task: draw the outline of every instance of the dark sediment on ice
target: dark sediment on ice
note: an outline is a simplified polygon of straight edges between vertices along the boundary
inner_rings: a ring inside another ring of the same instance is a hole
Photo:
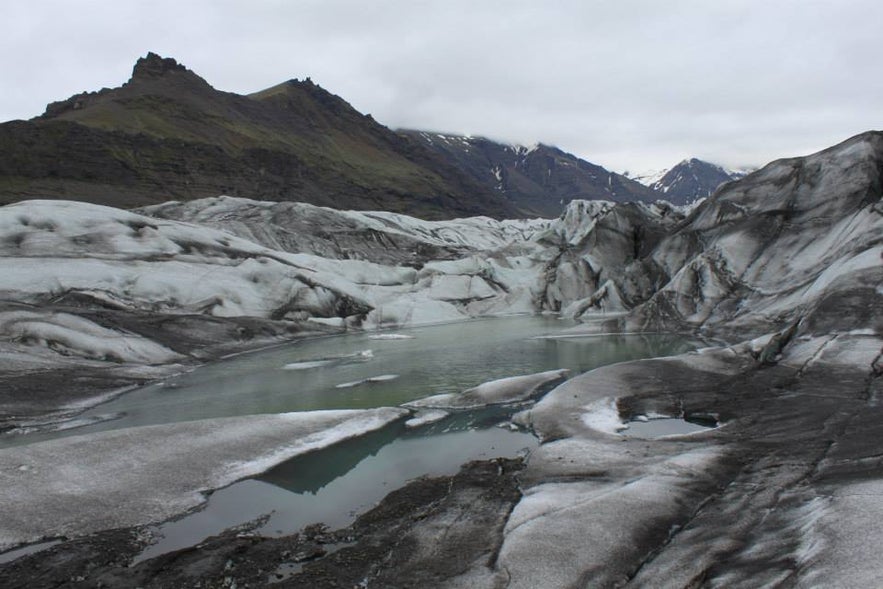
[[[278,587],[353,587],[367,580],[372,587],[430,587],[468,572],[471,568],[492,565],[498,553],[507,516],[520,497],[516,475],[523,465],[520,460],[501,459],[467,464],[455,476],[419,479],[389,494],[377,507],[359,517],[351,527],[333,532],[320,525],[310,526],[299,534],[278,538],[259,537],[245,528],[232,529],[197,546],[167,554],[129,566],[148,541],[143,529],[134,528],[101,532],[50,547],[43,551],[0,566],[0,585],[10,588],[53,587],[99,587],[112,588],[201,586],[206,587],[261,587],[276,582]]]

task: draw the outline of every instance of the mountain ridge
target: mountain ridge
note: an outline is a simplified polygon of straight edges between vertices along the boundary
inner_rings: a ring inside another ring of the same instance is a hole
[[[663,194],[663,198],[677,205],[684,205],[709,196],[725,183],[739,179],[751,173],[754,169],[744,169],[732,170],[710,162],[693,157],[682,160],[670,168],[632,175],[625,171],[625,176]]]
[[[410,138],[446,157],[475,180],[503,195],[518,208],[545,217],[555,217],[563,213],[568,203],[577,200],[606,200],[614,202],[636,201],[650,203],[665,196],[624,176],[582,159],[557,147],[539,143],[529,146],[504,144],[481,136],[468,136],[407,129],[399,129],[399,134]]]
[[[246,96],[220,91],[175,60],[150,53],[136,62],[131,78],[120,87],[82,93],[48,105],[44,114],[29,121],[14,121],[0,125],[0,202],[8,203],[29,198],[59,197],[127,207],[225,194],[281,201],[300,201],[337,208],[380,209],[433,218],[479,215],[497,217],[516,216],[519,212],[503,198],[479,184],[435,154],[409,142],[308,79],[289,81]]]

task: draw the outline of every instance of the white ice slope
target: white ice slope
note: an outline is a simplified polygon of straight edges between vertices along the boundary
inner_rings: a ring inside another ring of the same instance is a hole
[[[408,414],[405,410],[385,408],[368,410],[325,411],[226,418],[132,428],[49,441],[3,450],[0,457],[0,551],[20,543],[64,535],[77,536],[97,530],[157,522],[205,502],[204,493],[263,471],[294,456],[324,447],[380,428]]]

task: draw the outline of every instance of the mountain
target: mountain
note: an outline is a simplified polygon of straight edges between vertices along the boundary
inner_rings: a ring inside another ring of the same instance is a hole
[[[503,195],[521,211],[546,217],[555,217],[561,214],[568,203],[574,200],[604,200],[616,202],[654,202],[664,196],[620,174],[614,173],[554,147],[540,144],[529,147],[503,144],[485,138],[451,135],[412,130],[399,130],[402,136],[434,151],[466,173],[475,181]]]
[[[151,53],[137,61],[130,80],[118,88],[85,93],[49,105],[43,115],[29,121],[12,121],[0,125],[0,204],[31,198],[64,198],[127,207],[225,194],[278,201],[300,201],[338,208],[397,211],[431,219],[485,214],[493,217],[516,216],[516,210],[505,198],[466,175],[432,151],[404,139],[309,80],[291,80],[248,96],[219,91],[175,60]]]
[[[709,196],[724,183],[744,177],[750,172],[746,170],[729,170],[715,164],[694,158],[680,162],[670,169],[631,176],[626,173],[628,177],[664,194],[664,198],[674,204],[682,205],[691,203],[701,198]]]

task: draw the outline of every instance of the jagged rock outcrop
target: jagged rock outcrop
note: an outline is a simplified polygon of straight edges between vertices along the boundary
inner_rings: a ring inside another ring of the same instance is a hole
[[[669,170],[658,179],[648,185],[649,187],[664,194],[665,199],[675,204],[688,204],[711,195],[722,185],[745,176],[745,172],[737,172],[729,171],[720,166],[694,158],[680,162]]]

